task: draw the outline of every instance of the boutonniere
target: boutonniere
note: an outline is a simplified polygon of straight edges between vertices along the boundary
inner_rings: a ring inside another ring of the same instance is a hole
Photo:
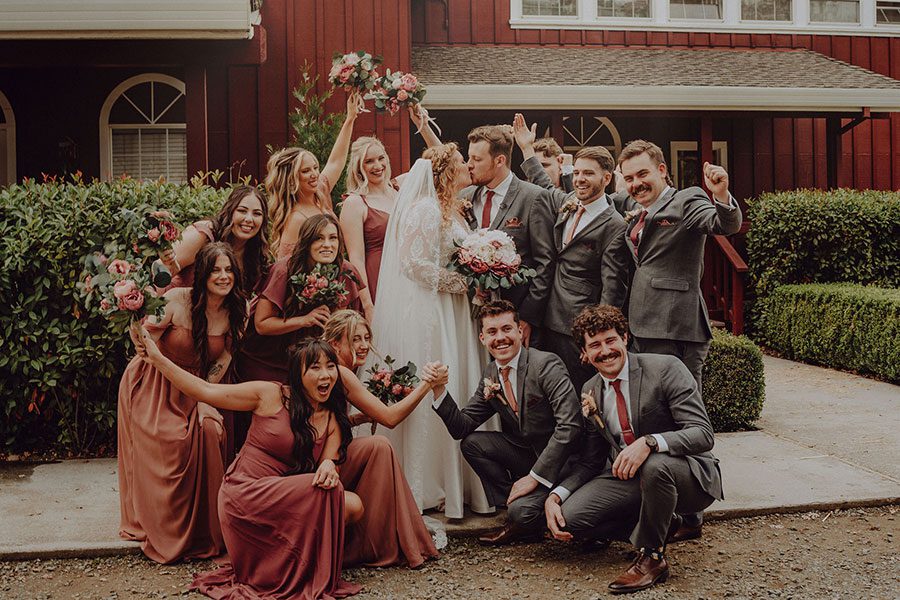
[[[576,197],[572,197],[562,204],[559,210],[559,214],[568,214],[576,212],[582,205],[582,203]]]
[[[502,389],[500,383],[492,381],[491,379],[485,378],[483,381],[483,394],[486,400],[499,399],[502,395]]]
[[[605,429],[605,425],[600,414],[594,397],[591,392],[587,392],[581,394],[582,408],[582,413],[585,418],[593,418],[601,431]]]
[[[505,226],[511,228],[516,228],[521,227],[521,221],[516,217],[512,217],[506,221]]]
[[[638,208],[633,210],[627,211],[624,214],[624,219],[627,225],[629,223],[637,217],[643,212],[644,208]]]
[[[469,220],[474,220],[473,204],[470,200],[464,199],[460,199],[458,208],[463,217]]]

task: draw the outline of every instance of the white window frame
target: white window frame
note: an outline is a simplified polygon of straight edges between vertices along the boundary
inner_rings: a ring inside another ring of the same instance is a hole
[[[796,15],[797,5],[803,3],[808,7],[808,0],[791,0],[791,19],[787,20],[747,19],[743,19],[741,7],[741,2],[738,2],[739,19],[741,23],[755,25],[759,25],[760,27],[764,27],[768,24],[783,25],[790,25],[796,22]]]
[[[154,123],[114,124],[110,125],[109,120],[111,109],[120,96],[133,87],[142,83],[153,82],[162,83],[175,88],[185,97],[186,86],[184,82],[174,77],[158,73],[145,73],[127,79],[113,89],[106,99],[102,107],[99,120],[100,140],[100,166],[101,180],[110,180],[112,176],[112,145],[113,129],[186,129],[186,124],[158,124]]]
[[[769,21],[741,20],[741,0],[722,0],[722,19],[671,19],[669,11],[669,0],[651,0],[650,18],[598,17],[597,13],[596,0],[579,0],[577,17],[527,17],[522,15],[522,0],[510,0],[510,26],[515,29],[621,30],[707,32],[778,34],[827,34],[880,36],[896,36],[900,31],[900,24],[876,23],[876,0],[860,0],[860,23],[809,23],[809,0],[792,0],[792,21]]]
[[[678,154],[682,152],[698,152],[698,142],[694,141],[672,141],[670,144],[670,152],[669,157],[670,161],[669,168],[673,181],[676,187],[680,187],[679,182],[679,177]],[[718,151],[722,159],[719,166],[722,166],[727,172],[728,168],[728,147],[726,141],[713,141],[712,148],[714,153]]]
[[[6,175],[8,179],[7,186],[17,182],[16,149],[16,128],[14,112],[6,96],[0,90],[0,110],[3,114],[5,122],[0,125],[0,130],[6,131],[6,151],[7,155],[6,166]]]

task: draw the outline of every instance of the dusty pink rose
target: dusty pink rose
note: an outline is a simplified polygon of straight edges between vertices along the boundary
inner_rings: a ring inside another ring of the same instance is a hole
[[[124,310],[135,311],[139,310],[144,305],[144,295],[138,290],[134,290],[127,295],[119,298],[118,305],[119,308]]]
[[[403,392],[404,389],[402,385],[398,384],[394,384],[392,387],[391,392],[394,396],[400,396]]]
[[[147,236],[150,241],[155,243],[160,237],[161,233],[158,228],[154,227],[147,232]]]
[[[138,290],[137,284],[132,279],[128,279],[119,281],[114,284],[113,293],[116,298],[121,300],[124,297]]]
[[[410,92],[415,91],[418,84],[418,81],[415,75],[407,73],[401,78],[402,82],[403,89]]]
[[[307,277],[307,284],[315,284],[317,279],[316,275],[310,273]]]
[[[403,388],[403,391],[404,395],[407,395],[413,392],[414,388],[409,386],[407,386]]]
[[[108,264],[107,269],[108,273],[115,275],[127,275],[131,270],[131,265],[127,261],[120,259],[115,259]]]
[[[339,73],[338,78],[342,83],[347,83],[354,71],[354,67],[348,65],[343,67]]]
[[[484,273],[488,271],[489,267],[486,263],[481,260],[477,258],[473,258],[469,265],[472,270],[477,273]]]
[[[100,307],[103,311],[108,310],[112,307],[111,306],[110,302],[106,299],[102,299],[100,303]]]
[[[179,234],[177,227],[172,223],[168,221],[163,221],[159,224],[163,227],[164,237],[167,241],[173,241],[177,239]]]
[[[323,278],[321,278],[316,282],[316,287],[319,289],[323,289],[327,287],[328,283],[327,279]]]
[[[89,275],[86,275],[84,280],[84,284],[87,289],[91,289],[92,280],[92,276],[88,274]]]
[[[409,95],[406,90],[402,89],[398,91],[397,96],[397,100],[401,101],[402,102],[408,100],[409,96]]]

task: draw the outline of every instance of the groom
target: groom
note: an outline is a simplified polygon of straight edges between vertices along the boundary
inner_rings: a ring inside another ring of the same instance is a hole
[[[523,181],[514,175],[510,169],[513,144],[512,128],[504,124],[475,127],[468,135],[468,167],[473,185],[462,190],[461,195],[472,204],[465,214],[471,229],[486,228],[504,231],[513,239],[523,266],[536,269],[537,273],[532,282],[501,291],[501,296],[514,304],[521,316],[524,344],[529,345],[533,329],[541,324],[543,317],[541,298],[545,297],[553,275],[553,230],[555,217],[549,192],[533,184]]]
[[[545,528],[543,504],[552,487],[559,482],[566,460],[580,437],[582,420],[579,400],[561,361],[556,355],[523,346],[522,326],[514,306],[509,301],[499,300],[482,305],[478,315],[479,338],[494,360],[486,366],[475,393],[462,410],[442,386],[434,388],[434,409],[444,422],[453,439],[461,440],[462,454],[481,480],[488,500],[492,506],[508,506],[508,522],[504,527],[479,538],[480,542],[487,545],[501,545],[517,539],[539,537]],[[501,432],[475,430],[495,414],[500,415]]]

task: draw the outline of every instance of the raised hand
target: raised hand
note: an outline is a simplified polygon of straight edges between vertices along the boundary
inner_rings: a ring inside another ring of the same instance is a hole
[[[722,203],[728,203],[729,199],[729,178],[726,170],[720,166],[705,162],[703,166],[704,183],[713,195],[716,200]]]
[[[527,149],[532,149],[536,137],[536,133],[537,123],[534,123],[529,130],[524,117],[521,113],[516,113],[513,122],[513,133],[517,144],[523,152]]]
[[[407,106],[410,118],[417,130],[421,130],[423,122],[422,116],[418,104]]]
[[[423,368],[423,374],[422,379],[434,387],[443,387],[448,383],[449,377],[449,370],[447,366],[437,361],[427,363]]]
[[[152,362],[162,356],[162,354],[153,338],[144,326],[136,321],[131,324],[129,329],[129,333],[134,344],[138,355],[148,362]]]
[[[357,118],[360,109],[364,104],[360,94],[359,90],[354,90],[348,94],[346,115],[348,120],[354,120]]]
[[[180,266],[172,248],[168,248],[159,253],[160,260],[163,264],[173,275],[178,273],[180,270]]]
[[[339,477],[334,462],[330,458],[322,461],[316,471],[314,477],[312,484],[315,487],[319,487],[325,490],[335,488],[339,481]]]

